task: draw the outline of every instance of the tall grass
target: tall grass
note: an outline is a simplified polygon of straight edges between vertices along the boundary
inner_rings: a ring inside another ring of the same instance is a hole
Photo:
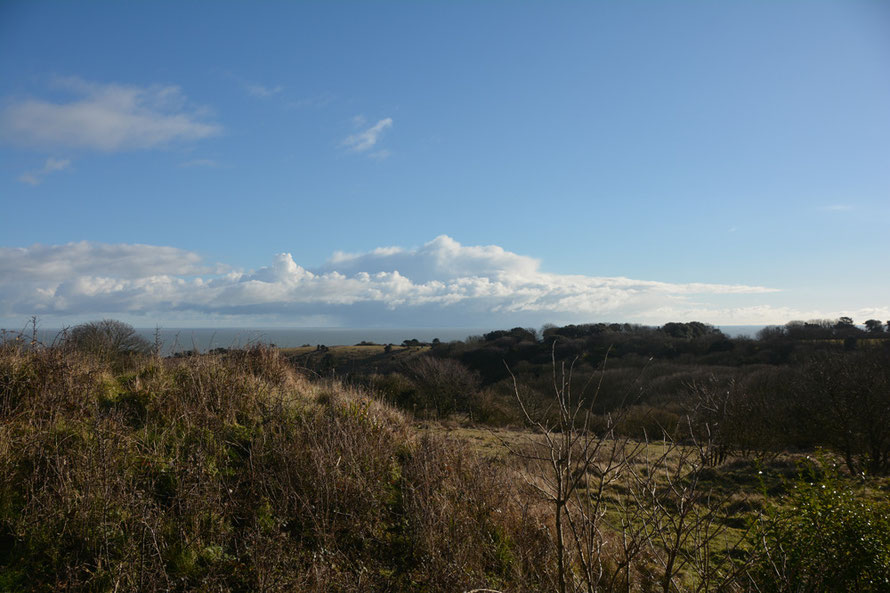
[[[840,568],[852,558],[868,569],[870,592],[890,583],[888,512],[863,485],[853,499],[847,477],[790,489],[789,497],[753,505],[739,497],[727,468],[708,467],[708,443],[648,443],[615,435],[614,426],[645,420],[641,406],[624,411],[604,426],[568,391],[570,383],[556,384],[554,408],[525,410],[528,423],[513,461],[480,457],[463,443],[415,429],[409,417],[362,390],[330,379],[305,378],[274,349],[261,347],[174,359],[138,354],[111,356],[13,341],[0,345],[0,591],[140,591],[333,592],[593,591],[816,591],[821,584],[864,586]],[[823,553],[827,548],[855,551],[844,559]],[[520,405],[525,392],[515,387]]]
[[[403,415],[365,394],[331,382],[311,382],[297,374],[274,350],[261,348],[175,360],[141,357],[124,365],[57,348],[29,349],[8,345],[0,350],[0,591],[451,591],[493,586],[534,591],[546,576],[545,541],[533,520],[524,520],[518,498],[505,488],[498,469],[457,446],[435,439],[414,437]]]

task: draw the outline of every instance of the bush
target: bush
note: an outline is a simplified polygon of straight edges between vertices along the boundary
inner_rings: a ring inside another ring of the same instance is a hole
[[[499,585],[516,592],[538,590],[548,567],[535,517],[521,509],[507,477],[469,452],[437,439],[416,440],[402,414],[365,394],[331,381],[309,382],[286,365],[276,351],[261,348],[176,359],[134,357],[127,371],[111,371],[115,361],[58,347],[25,351],[10,348],[0,351],[0,591],[375,591],[423,590],[432,593]]]
[[[71,329],[65,341],[67,345],[79,351],[94,354],[104,358],[120,357],[135,354],[145,354],[150,352],[152,348],[148,341],[138,335],[131,325],[112,319],[106,319],[78,325]]]
[[[833,591],[884,592],[890,590],[890,509],[885,505],[877,505],[851,484],[849,479],[842,479],[833,466],[824,463],[809,466],[793,484],[783,505],[772,510],[762,525],[755,545],[760,546],[763,552],[753,576],[761,591],[777,593],[796,593]]]

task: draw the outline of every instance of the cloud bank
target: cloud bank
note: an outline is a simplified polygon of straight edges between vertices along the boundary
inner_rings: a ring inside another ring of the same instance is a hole
[[[821,313],[771,307],[762,300],[776,289],[758,286],[699,283],[672,283],[616,277],[553,274],[542,271],[538,260],[493,246],[464,246],[444,234],[417,248],[386,247],[355,254],[337,252],[322,266],[311,271],[298,264],[290,253],[279,253],[270,264],[251,271],[232,271],[222,265],[208,266],[197,253],[164,246],[80,242],[53,246],[36,245],[24,248],[0,248],[0,316],[11,318],[32,315],[89,318],[101,315],[163,319],[173,315],[195,319],[221,318],[294,324],[303,319],[323,319],[332,325],[353,326],[429,327],[434,326],[484,327],[612,320],[651,323],[695,319],[724,324],[773,323],[803,316],[816,317]],[[731,307],[720,303],[727,298],[743,302]]]
[[[76,77],[56,79],[55,85],[68,95],[68,100],[57,102],[34,98],[11,102],[0,114],[0,131],[7,140],[19,144],[41,148],[76,148],[108,152],[157,148],[176,142],[197,140],[220,134],[221,126],[204,120],[202,110],[189,107],[187,100],[179,87],[168,85],[139,86],[131,85],[92,83]]]

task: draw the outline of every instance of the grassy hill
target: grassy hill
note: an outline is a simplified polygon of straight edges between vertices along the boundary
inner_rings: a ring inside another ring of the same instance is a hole
[[[171,359],[142,355],[89,354],[65,347],[43,348],[11,343],[0,346],[0,591],[473,591],[733,591],[838,590],[838,584],[876,592],[890,582],[890,519],[879,502],[885,482],[855,480],[799,458],[783,456],[761,461],[731,459],[721,467],[706,463],[696,443],[643,442],[573,421],[558,426],[529,423],[491,430],[464,420],[420,421],[383,403],[374,393],[301,369],[296,356],[338,356],[340,361],[419,357],[424,350],[364,346],[308,352],[256,348]],[[844,551],[845,573],[818,554],[825,549]],[[823,527],[800,531],[801,522],[819,512]],[[775,573],[774,564],[782,553],[783,566],[797,572]],[[798,480],[800,462],[812,473]]]
[[[524,513],[512,493],[501,489],[498,468],[451,442],[413,432],[403,415],[367,396],[332,382],[311,382],[295,372],[275,350],[259,349],[170,360],[143,358],[115,362],[55,348],[27,352],[7,347],[0,356],[0,591],[49,591],[274,591],[463,590],[484,586],[507,586],[513,590],[537,590],[546,577],[545,542],[536,524]]]

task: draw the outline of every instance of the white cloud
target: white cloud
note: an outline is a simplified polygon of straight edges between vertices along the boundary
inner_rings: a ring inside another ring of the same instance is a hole
[[[441,235],[420,247],[411,249],[396,247],[381,247],[367,253],[355,254],[335,252],[322,269],[326,271],[339,271],[346,274],[354,274],[359,272],[376,273],[397,270],[418,282],[428,282],[434,280],[451,280],[463,277],[483,277],[516,281],[523,281],[538,276],[539,261],[535,259],[507,251],[498,246],[464,246],[447,235]]]
[[[264,316],[284,321],[319,316],[353,326],[386,325],[396,326],[447,325],[468,327],[507,324],[533,325],[548,321],[579,322],[605,319],[660,322],[673,319],[697,319],[710,322],[769,323],[801,316],[790,310],[776,310],[758,301],[773,289],[756,286],[691,283],[681,284],[623,278],[552,274],[541,271],[538,260],[507,251],[498,246],[464,246],[445,234],[417,248],[386,247],[359,254],[336,253],[321,267],[312,271],[297,264],[291,254],[278,254],[270,265],[248,272],[227,271],[223,266],[205,267],[197,254],[175,248],[144,245],[114,245],[85,242],[54,246],[35,245],[27,248],[0,248],[0,315],[54,315],[71,316],[156,314],[162,316],[189,313],[198,317],[211,315]],[[754,300],[734,309],[717,304],[727,296]]]
[[[65,78],[55,80],[56,85],[71,95],[69,101],[57,102],[33,98],[10,103],[0,114],[0,133],[12,142],[38,147],[59,147],[82,148],[110,152],[114,151],[159,148],[175,142],[200,140],[221,133],[219,124],[204,122],[204,110],[189,107],[179,87],[157,85],[145,87],[130,85],[91,83],[78,78]]]
[[[245,88],[250,95],[254,97],[265,98],[272,96],[281,92],[284,88],[280,85],[272,87],[268,87],[263,85],[247,83],[245,84]]]
[[[260,98],[267,98],[280,93],[285,89],[281,85],[269,86],[247,80],[229,71],[223,71],[222,73],[225,77],[238,83],[249,96]]]
[[[49,175],[56,172],[70,169],[72,162],[68,159],[58,159],[51,157],[46,160],[43,167],[37,170],[25,172],[19,177],[19,181],[25,183],[32,185],[38,185],[43,182],[44,178]]]
[[[393,120],[390,118],[385,118],[363,131],[347,137],[342,143],[343,146],[355,152],[365,152],[371,150],[378,142],[384,131],[393,126]],[[354,120],[358,125],[362,125],[364,121],[363,116],[357,116]]]
[[[285,107],[292,109],[321,108],[326,106],[333,102],[336,98],[334,94],[328,91],[325,91],[320,93],[310,96],[295,100],[288,100],[284,102]]]
[[[36,244],[26,248],[0,247],[0,279],[7,278],[11,281],[31,282],[62,281],[75,277],[102,275],[124,279],[139,278],[163,274],[182,275],[194,275],[207,273],[213,269],[201,264],[201,257],[194,253],[172,247],[137,244],[107,244],[82,241],[60,245],[48,245]]]
[[[376,151],[368,153],[368,157],[372,159],[379,160],[384,160],[390,156],[391,156],[391,151],[385,149],[382,150]]]
[[[180,167],[185,168],[197,168],[201,167],[206,168],[215,168],[219,166],[218,162],[212,159],[193,159],[180,164]]]

